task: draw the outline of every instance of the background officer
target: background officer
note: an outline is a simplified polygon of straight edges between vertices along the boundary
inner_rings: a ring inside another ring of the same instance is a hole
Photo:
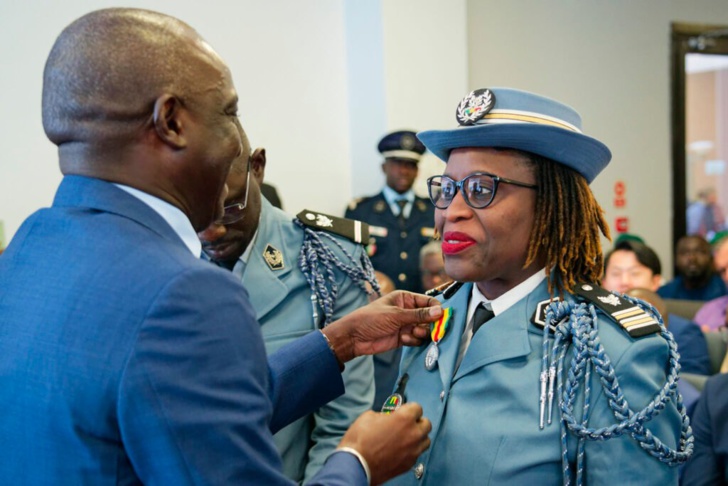
[[[360,220],[370,224],[370,238],[367,250],[374,268],[388,275],[398,288],[423,293],[419,265],[419,252],[421,247],[433,238],[434,230],[434,208],[428,199],[416,196],[412,188],[418,173],[418,163],[426,148],[417,138],[415,132],[406,130],[389,133],[379,142],[378,149],[383,156],[382,170],[386,178],[386,184],[380,193],[352,201],[344,215],[348,218]]]

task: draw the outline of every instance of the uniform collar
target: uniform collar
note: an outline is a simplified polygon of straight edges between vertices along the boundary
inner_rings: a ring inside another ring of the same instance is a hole
[[[201,243],[188,218],[180,209],[161,199],[139,190],[122,184],[114,183],[114,185],[143,202],[151,208],[162,217],[179,237],[194,256],[200,258],[202,251]]]
[[[494,312],[495,316],[500,315],[533,291],[539,286],[546,276],[545,268],[537,272],[507,292],[492,301],[488,299],[481,293],[476,284],[473,284],[472,288],[470,301],[468,309],[468,322],[473,314],[476,307],[482,302]]]

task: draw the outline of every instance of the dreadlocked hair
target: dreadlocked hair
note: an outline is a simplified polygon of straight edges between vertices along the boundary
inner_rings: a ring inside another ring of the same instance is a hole
[[[572,292],[577,282],[600,282],[603,270],[603,256],[600,239],[600,233],[610,239],[609,227],[604,217],[604,212],[596,200],[585,178],[570,168],[546,158],[528,153],[528,157],[534,165],[538,184],[535,208],[535,220],[530,233],[528,251],[525,266],[538,261],[543,261],[548,275],[548,291],[553,297],[556,293],[563,298],[564,291]]]

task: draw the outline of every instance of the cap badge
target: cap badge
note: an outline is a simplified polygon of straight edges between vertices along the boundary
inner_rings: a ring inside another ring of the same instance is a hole
[[[268,265],[272,270],[280,270],[284,268],[283,256],[281,251],[272,246],[273,245],[268,244],[265,248],[263,254],[264,259]]]
[[[469,126],[474,124],[483,118],[487,113],[491,111],[495,104],[495,95],[487,88],[485,89],[479,89],[472,92],[463,99],[458,106],[456,112],[456,117],[460,126]]]
[[[412,135],[406,134],[401,137],[400,143],[401,147],[401,148],[407,150],[411,150],[415,147],[416,143],[415,139]]]

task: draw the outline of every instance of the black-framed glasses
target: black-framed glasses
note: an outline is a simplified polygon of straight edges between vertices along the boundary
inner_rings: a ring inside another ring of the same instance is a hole
[[[466,204],[475,209],[482,209],[488,207],[494,199],[500,182],[530,189],[535,189],[539,186],[504,178],[493,174],[482,172],[476,172],[457,182],[446,175],[434,176],[427,179],[427,184],[430,198],[435,207],[439,209],[447,209],[459,190],[462,192]]]
[[[244,211],[247,206],[249,189],[251,161],[252,155],[248,157],[247,170],[246,185],[244,199],[243,203],[236,203],[224,207],[224,213],[222,217],[214,223],[218,225],[228,225],[241,220],[244,216]]]

